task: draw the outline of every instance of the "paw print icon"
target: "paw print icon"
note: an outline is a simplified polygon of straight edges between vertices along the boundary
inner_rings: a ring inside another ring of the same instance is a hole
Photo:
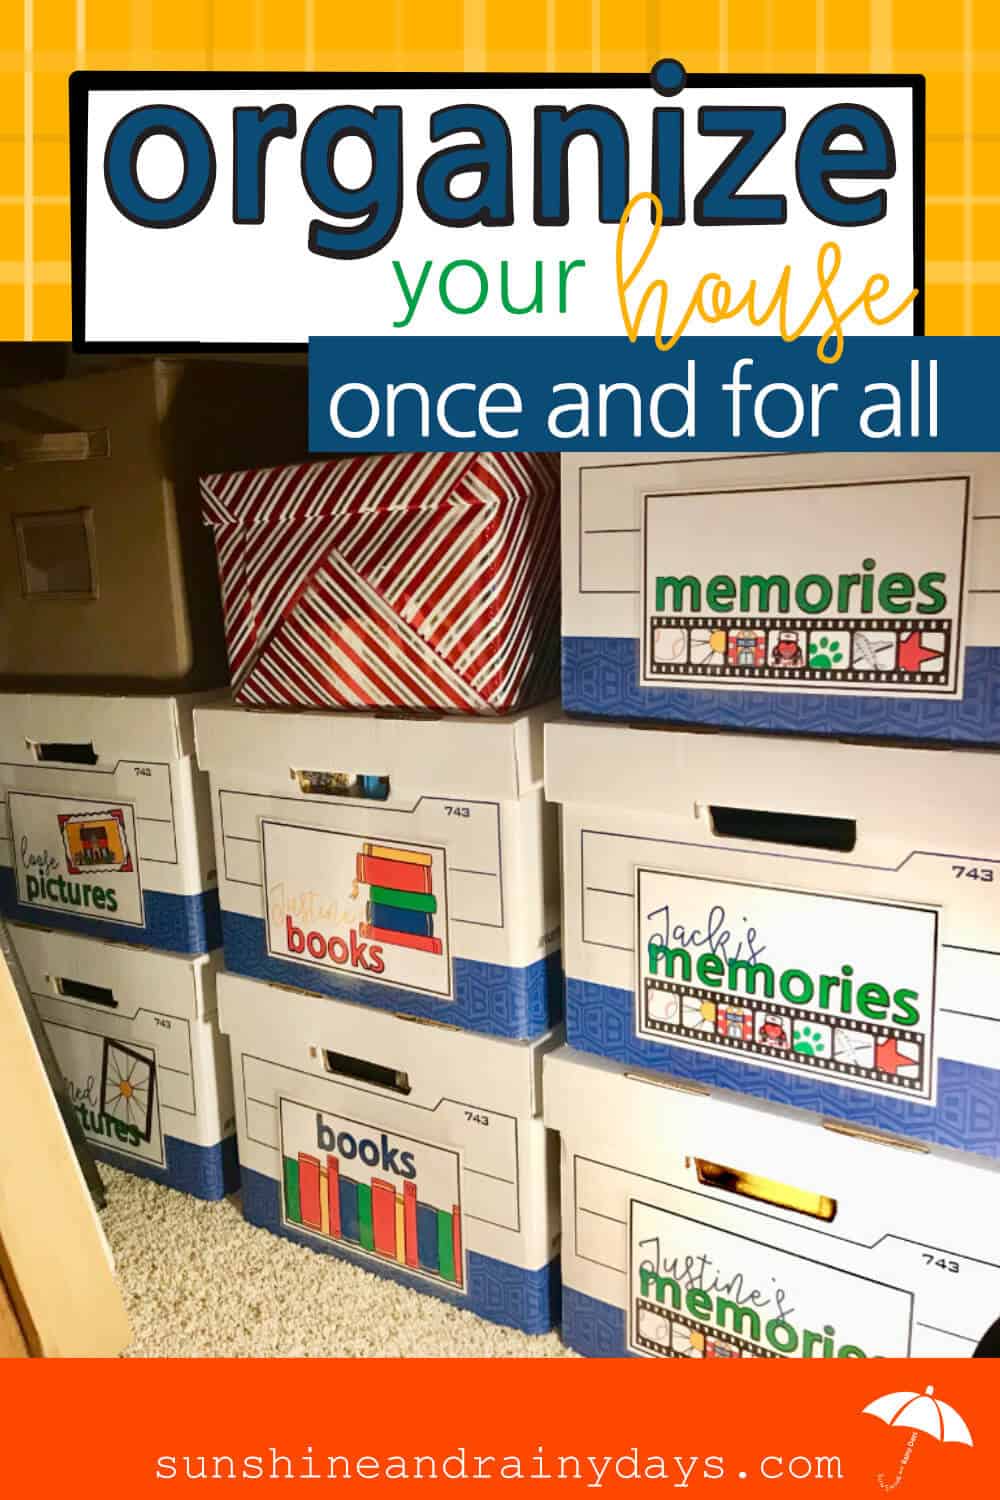
[[[793,1051],[803,1056],[822,1056],[829,1054],[829,1029],[821,1025],[814,1025],[804,1022],[795,1024],[793,1028]]]
[[[810,636],[808,661],[810,667],[821,669],[833,669],[847,666],[847,654],[848,646],[846,637],[836,633],[823,633]]]

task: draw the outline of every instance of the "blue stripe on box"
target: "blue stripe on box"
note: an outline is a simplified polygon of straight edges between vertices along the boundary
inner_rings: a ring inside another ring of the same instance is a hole
[[[145,1179],[156,1181],[203,1200],[218,1200],[237,1190],[240,1178],[235,1136],[228,1136],[216,1145],[203,1146],[164,1136],[165,1167],[99,1145],[89,1134],[88,1141],[96,1160]]]
[[[222,944],[221,916],[217,889],[191,896],[183,896],[146,889],[142,892],[146,922],[138,927],[92,917],[80,917],[56,907],[29,905],[18,902],[15,872],[9,867],[0,867],[0,912],[11,920],[59,930],[116,943],[127,943],[179,954],[195,955],[211,951]]]
[[[317,1252],[338,1256],[361,1268],[438,1299],[469,1310],[486,1319],[533,1335],[547,1332],[558,1322],[560,1307],[559,1261],[554,1260],[534,1271],[471,1251],[466,1252],[468,1291],[466,1295],[438,1281],[430,1281],[388,1261],[369,1256],[282,1223],[280,1183],[265,1175],[245,1167],[241,1168],[243,1212],[248,1222]]]
[[[985,745],[1000,745],[1000,647],[970,647],[966,649],[963,697],[958,700],[903,698],[809,692],[795,693],[639,686],[639,642],[634,638],[564,637],[562,641],[562,699],[567,712],[626,720],[653,719],[666,722],[817,735],[945,741]]]
[[[260,980],[451,1024],[480,1033],[523,1039],[541,1035],[562,1017],[562,970],[558,951],[525,967],[511,967],[458,958],[453,960],[453,1000],[434,999],[418,992],[361,979],[353,973],[294,962],[269,955],[266,950],[266,931],[263,919],[223,911],[222,926],[227,971]]]
[[[673,1075],[840,1119],[870,1129],[918,1138],[945,1147],[1000,1158],[1000,1070],[939,1057],[935,1106],[820,1080],[815,1073],[796,1074],[636,1036],[633,992],[566,977],[567,1041],[571,1046],[636,1067]]]
[[[562,1291],[562,1316],[561,1333],[564,1342],[582,1355],[590,1357],[635,1357],[626,1347],[626,1316],[624,1310],[592,1297],[564,1284]]]

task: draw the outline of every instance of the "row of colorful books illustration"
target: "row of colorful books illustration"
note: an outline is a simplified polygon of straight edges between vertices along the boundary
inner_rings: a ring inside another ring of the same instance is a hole
[[[434,935],[434,920],[437,909],[437,900],[433,892],[432,855],[424,853],[365,842],[356,862],[357,880],[370,886],[370,897],[366,909],[366,922],[360,926],[363,937],[386,944],[420,950],[439,955],[443,952],[442,940]]]
[[[284,1158],[284,1191],[286,1220],[317,1232],[334,1241],[345,1242],[461,1287],[463,1279],[460,1206],[445,1210],[418,1200],[416,1183],[406,1180],[401,1193],[387,1180],[375,1178],[365,1183],[341,1174],[339,1158],[328,1154],[323,1162],[308,1153]]]

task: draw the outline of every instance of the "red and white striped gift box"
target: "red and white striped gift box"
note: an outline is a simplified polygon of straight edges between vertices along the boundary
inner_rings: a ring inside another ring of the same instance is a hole
[[[372,454],[211,476],[201,480],[203,513],[215,536],[232,681],[236,700],[245,705],[332,708],[396,707],[463,713],[504,713],[550,696],[558,689],[558,460],[543,454]]]

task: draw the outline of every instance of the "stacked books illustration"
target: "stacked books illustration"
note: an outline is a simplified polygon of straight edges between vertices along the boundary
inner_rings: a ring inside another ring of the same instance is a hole
[[[411,850],[365,843],[357,859],[357,880],[370,886],[370,896],[366,911],[367,921],[361,925],[361,935],[369,940],[440,955],[444,949],[441,940],[433,934],[437,901],[432,888],[432,855]]]
[[[300,1153],[297,1158],[284,1158],[285,1214],[290,1222],[398,1263],[457,1285],[462,1285],[462,1250],[460,1206],[443,1209],[419,1200],[416,1182],[404,1181],[401,1192],[387,1180],[375,1178],[366,1183],[343,1174],[337,1156],[327,1155],[324,1163],[309,1153]]]

